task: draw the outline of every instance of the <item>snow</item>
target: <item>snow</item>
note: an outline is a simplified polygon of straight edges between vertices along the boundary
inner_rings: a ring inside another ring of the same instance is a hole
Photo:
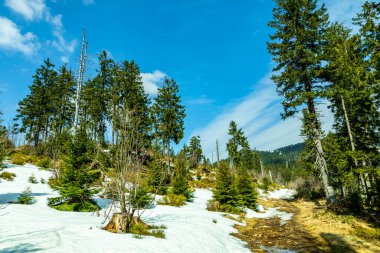
[[[222,213],[206,211],[207,201],[212,197],[212,193],[208,190],[197,189],[194,194],[194,202],[188,204],[181,208],[159,205],[147,210],[143,215],[143,219],[146,223],[154,225],[164,225],[168,228],[165,229],[166,239],[147,237],[140,239],[133,238],[131,234],[114,234],[103,230],[104,224],[104,211],[100,211],[100,217],[92,213],[61,212],[47,206],[47,198],[58,195],[46,184],[32,184],[28,182],[29,175],[34,174],[38,181],[43,178],[47,181],[51,175],[49,171],[40,170],[35,166],[31,165],[19,166],[10,165],[5,170],[16,174],[14,181],[10,182],[3,180],[0,184],[0,205],[17,200],[18,195],[29,185],[36,200],[35,204],[27,205],[12,204],[0,210],[0,252],[113,252],[214,252],[250,252],[244,242],[230,235],[230,233],[237,232],[232,226],[238,222],[223,217]],[[101,207],[107,207],[110,201],[95,197]]]
[[[289,200],[293,199],[296,192],[295,190],[283,188],[281,189],[269,192],[268,193],[268,198],[275,199],[282,199]]]
[[[269,208],[263,213],[259,213],[249,209],[246,210],[246,218],[250,218],[269,219],[275,217],[279,217],[281,221],[280,222],[281,225],[285,224],[287,221],[291,220],[291,219],[293,215],[292,213],[283,212],[276,210],[279,208]]]
[[[256,211],[249,209],[246,210],[246,218],[252,218],[269,219],[275,217],[279,217],[281,221],[280,220],[280,225],[284,224],[288,221],[292,219],[294,213],[290,213],[278,211],[278,208],[269,208],[265,211],[264,207],[260,205],[256,205]],[[278,190],[272,191],[265,193],[263,190],[259,189],[259,193],[260,197],[264,200],[266,200],[266,198],[275,199],[280,199],[289,200],[293,199],[295,194],[295,190],[283,188]]]

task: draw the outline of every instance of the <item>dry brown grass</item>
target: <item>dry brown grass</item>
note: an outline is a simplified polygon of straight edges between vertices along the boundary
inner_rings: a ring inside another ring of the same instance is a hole
[[[351,253],[373,253],[380,252],[380,243],[377,239],[376,234],[379,230],[374,229],[366,222],[352,216],[337,215],[331,212],[326,210],[324,203],[312,202],[300,200],[290,202],[281,200],[274,200],[264,201],[260,200],[259,202],[266,207],[278,207],[282,211],[294,213],[293,219],[285,224],[281,226],[279,218],[265,219],[246,219],[247,226],[236,226],[239,232],[235,236],[247,242],[253,252],[264,252],[259,246],[272,247],[276,246],[280,248],[296,250],[298,252]],[[364,236],[356,236],[361,234],[356,231],[361,231]],[[368,234],[373,236],[364,238]]]

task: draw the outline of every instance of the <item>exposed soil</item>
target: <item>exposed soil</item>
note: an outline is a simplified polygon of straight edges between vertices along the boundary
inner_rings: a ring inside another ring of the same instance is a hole
[[[293,218],[280,226],[280,219],[276,217],[268,219],[246,219],[246,226],[235,225],[239,232],[233,235],[247,242],[250,248],[254,252],[268,252],[262,249],[262,246],[270,248],[277,247],[281,249],[293,250],[299,252],[318,253],[316,252],[329,253],[380,253],[380,242],[374,238],[370,240],[359,238],[354,235],[357,228],[368,229],[373,229],[365,222],[351,216],[339,216],[327,211],[323,203],[299,200],[295,201],[275,200],[270,200],[264,201],[260,200],[260,202],[265,208],[272,207],[276,207],[280,210],[294,214]]]

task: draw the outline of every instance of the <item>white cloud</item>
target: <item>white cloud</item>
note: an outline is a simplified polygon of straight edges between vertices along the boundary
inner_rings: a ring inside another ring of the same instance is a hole
[[[203,105],[213,103],[211,102],[215,101],[209,98],[205,95],[203,95],[195,99],[190,100],[189,103],[195,105]]]
[[[355,29],[352,24],[352,20],[361,9],[361,7],[366,0],[326,0],[324,1],[328,10],[330,18],[331,21],[336,22],[343,22],[345,25]]]
[[[272,150],[284,146],[300,142],[302,139],[300,136],[300,128],[301,124],[298,118],[291,118],[284,121],[279,117],[283,109],[280,103],[281,99],[277,94],[275,90],[275,85],[268,74],[253,87],[257,87],[248,95],[235,104],[226,106],[227,109],[214,119],[206,126],[193,132],[191,136],[200,135],[202,142],[202,147],[206,156],[211,157],[211,153],[216,151],[215,142],[218,138],[220,152],[222,157],[226,157],[226,144],[229,138],[228,133],[228,128],[230,121],[235,120],[239,128],[242,128],[248,138],[251,147],[263,150]],[[320,107],[321,113],[326,116],[323,119],[325,129],[331,129],[332,117],[325,105]]]
[[[17,13],[22,15],[25,19],[30,20],[41,20],[45,11],[46,7],[44,0],[5,0],[5,5],[13,11]]]
[[[46,5],[44,0],[6,0],[5,5],[13,11],[21,15],[26,19],[30,21],[41,20],[45,21],[52,26],[53,30],[52,33],[55,38],[50,44],[63,54],[61,59],[68,61],[69,57],[75,49],[77,43],[76,40],[67,41],[64,36],[65,30],[62,21],[62,14],[52,15],[49,8]]]
[[[157,93],[160,82],[166,77],[166,74],[158,70],[153,71],[155,72],[149,73],[141,73],[141,75],[145,90],[149,95],[156,95]]]
[[[87,6],[88,5],[94,4],[95,3],[94,0],[82,0],[82,3]]]
[[[0,16],[0,47],[8,51],[15,51],[20,52],[26,55],[31,55],[36,53],[40,46],[35,35],[29,32],[24,34],[22,34],[20,30],[16,24],[12,21],[7,18]]]

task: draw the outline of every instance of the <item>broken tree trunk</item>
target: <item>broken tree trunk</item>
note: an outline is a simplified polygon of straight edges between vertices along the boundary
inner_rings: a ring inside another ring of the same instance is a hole
[[[149,228],[149,225],[148,225],[141,220],[138,216],[134,216],[131,214],[127,212],[122,212],[124,213],[114,213],[111,220],[109,222],[104,229],[110,232],[117,233],[127,233],[134,225],[141,224],[146,228]]]

